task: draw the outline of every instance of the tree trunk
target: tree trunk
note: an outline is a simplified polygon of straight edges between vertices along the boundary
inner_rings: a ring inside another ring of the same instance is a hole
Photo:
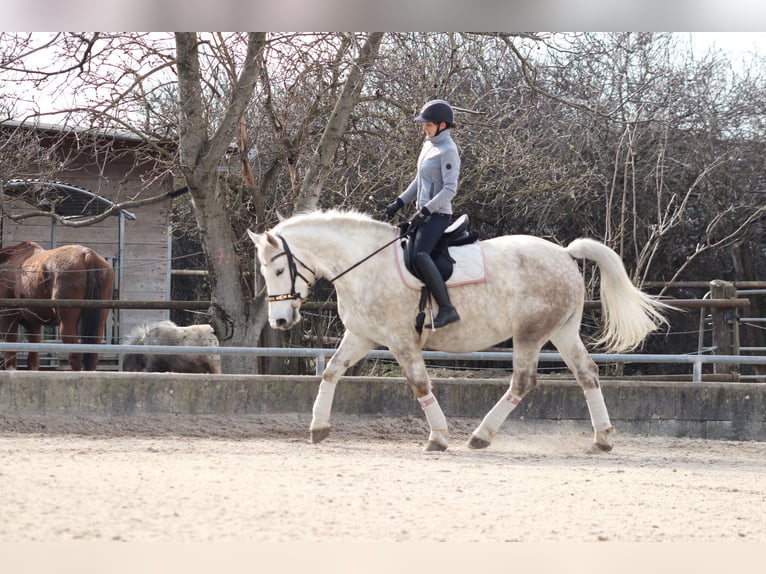
[[[176,33],[180,116],[180,166],[193,200],[193,209],[206,256],[211,287],[211,322],[222,346],[257,346],[260,333],[266,319],[265,303],[262,298],[248,301],[248,294],[242,282],[242,265],[233,247],[231,218],[225,207],[227,203],[218,180],[217,169],[221,159],[234,138],[247,104],[252,96],[262,63],[260,55],[265,39],[264,33],[254,33],[249,35],[247,55],[236,84],[233,88],[229,106],[212,136],[203,105],[197,36],[193,33]],[[258,358],[245,356],[223,356],[222,361],[223,373],[258,373]]]
[[[248,291],[242,281],[242,264],[232,247],[233,243],[231,223],[227,213],[220,208],[224,201],[218,180],[215,176],[208,184],[203,184],[197,192],[194,211],[197,224],[204,239],[203,244],[207,262],[211,288],[211,322],[222,345],[227,346],[258,346],[259,336],[266,321],[266,304],[262,298],[249,301]],[[245,356],[223,356],[222,361],[223,373],[258,373],[258,358]],[[190,185],[193,195],[195,189]]]

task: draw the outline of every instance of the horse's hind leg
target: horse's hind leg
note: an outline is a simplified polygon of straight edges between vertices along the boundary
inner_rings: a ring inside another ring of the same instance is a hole
[[[32,328],[27,328],[27,339],[29,343],[37,344],[42,342],[43,326],[37,326]],[[40,360],[39,353],[30,351],[27,356],[27,369],[30,370],[38,371],[40,367]]]
[[[448,428],[446,419],[436,397],[433,395],[431,381],[426,369],[420,348],[414,345],[403,350],[391,347],[390,349],[402,368],[415,396],[424,412],[430,429],[428,442],[425,448],[426,451],[445,451],[448,446]]]
[[[329,434],[331,426],[330,421],[331,409],[337,382],[346,370],[366,356],[367,352],[374,348],[375,343],[367,338],[357,335],[347,330],[338,348],[324,370],[317,395],[312,410],[312,419],[310,427],[311,441],[317,443],[325,439]]]
[[[488,447],[503,423],[514,409],[521,401],[524,396],[534,389],[537,383],[537,369],[540,346],[536,345],[529,348],[522,344],[518,343],[514,345],[513,372],[509,389],[486,415],[479,426],[474,431],[468,443],[469,448],[479,449]]]
[[[89,334],[81,333],[81,343],[100,344],[105,330],[109,312],[108,308],[101,310],[96,310],[97,321],[95,321],[95,331]],[[97,369],[99,361],[99,353],[84,353],[82,356],[83,370],[89,371],[93,371]],[[88,329],[85,323],[81,319],[81,327],[84,331]]]
[[[78,338],[77,328],[80,310],[63,308],[59,312],[59,330],[62,343],[67,344],[77,344],[80,342]],[[68,353],[69,364],[72,371],[82,371],[82,353]]]
[[[615,430],[611,424],[601,389],[598,374],[598,367],[590,357],[579,335],[579,319],[577,323],[570,322],[551,339],[584,392],[594,431],[594,442],[588,452],[609,452],[613,447],[606,436]]]

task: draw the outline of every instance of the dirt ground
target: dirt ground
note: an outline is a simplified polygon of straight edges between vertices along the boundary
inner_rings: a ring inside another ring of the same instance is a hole
[[[451,448],[443,453],[423,453],[427,430],[423,419],[333,416],[333,432],[323,444],[313,446],[308,440],[309,415],[221,416],[145,416],[95,420],[73,417],[0,415],[0,542],[131,541],[302,541],[497,541],[624,541],[701,542],[766,541],[766,443],[614,434],[615,450],[607,454],[585,454],[591,440],[588,429],[558,426],[534,428],[521,421],[508,421],[489,449],[475,452],[464,445],[479,420],[451,419]]]

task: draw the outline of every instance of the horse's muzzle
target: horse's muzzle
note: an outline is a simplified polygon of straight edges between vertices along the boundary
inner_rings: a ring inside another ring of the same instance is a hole
[[[284,318],[280,318],[275,320],[271,321],[271,325],[273,329],[287,330],[291,328],[294,323],[291,322]]]
[[[284,330],[288,330],[301,320],[301,316],[299,310],[295,308],[291,308],[291,313],[287,316],[277,316],[279,317],[272,316],[269,321],[270,325],[273,329]]]

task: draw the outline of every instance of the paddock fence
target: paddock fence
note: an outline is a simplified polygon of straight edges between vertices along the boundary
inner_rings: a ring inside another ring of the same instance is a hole
[[[319,375],[324,369],[327,360],[332,357],[337,349],[325,348],[244,347],[217,347],[144,345],[94,345],[51,343],[41,343],[35,344],[23,343],[0,343],[0,352],[11,352],[32,351],[58,353],[106,353],[181,354],[198,355],[202,352],[224,356],[240,355],[274,357],[298,357],[315,359],[315,374]],[[590,355],[596,363],[635,363],[686,364],[692,366],[692,382],[702,382],[702,364],[731,364],[766,365],[766,356],[697,355],[643,354],[604,354],[594,353]],[[435,351],[422,351],[425,361],[439,360],[504,361],[513,361],[513,351],[499,352],[451,353]],[[388,350],[372,350],[366,355],[367,359],[384,359],[393,360],[393,355]],[[562,361],[560,353],[541,352],[540,362]]]
[[[691,365],[692,382],[703,382],[702,365],[713,365],[714,373],[723,376],[729,375],[735,380],[766,380],[766,374],[738,375],[739,366],[766,365],[766,347],[739,347],[739,326],[744,320],[753,325],[766,324],[766,319],[747,315],[743,317],[739,313],[750,308],[750,300],[741,296],[760,296],[766,293],[766,282],[725,282],[716,280],[709,282],[689,282],[676,284],[688,287],[709,289],[701,299],[667,299],[666,302],[682,310],[700,310],[699,346],[696,353],[682,354],[590,354],[596,363],[642,363]],[[200,354],[200,347],[124,345],[67,345],[57,342],[35,344],[26,342],[10,343],[1,342],[0,352],[31,352],[62,354],[73,352],[85,352],[123,355],[127,353],[162,354]],[[189,310],[207,310],[212,304],[208,301],[168,301],[68,300],[24,299],[23,307],[83,308]],[[316,374],[321,373],[327,361],[334,353],[336,349],[320,347],[223,347],[216,347],[215,354],[269,357],[289,357],[313,360]],[[446,353],[435,351],[422,351],[425,361],[473,361],[512,362],[514,351],[510,350],[492,350],[470,353]],[[374,350],[367,354],[367,359],[393,360],[393,355],[388,350]],[[712,328],[712,346],[706,347],[702,344],[704,323],[710,321]],[[540,362],[563,362],[560,354],[553,352],[541,352]],[[325,310],[334,305],[326,303],[306,302],[301,307],[306,310]],[[19,300],[0,298],[0,309],[19,308]],[[585,310],[599,309],[601,304],[599,300],[589,300],[585,302]],[[742,356],[741,351],[755,354]]]

